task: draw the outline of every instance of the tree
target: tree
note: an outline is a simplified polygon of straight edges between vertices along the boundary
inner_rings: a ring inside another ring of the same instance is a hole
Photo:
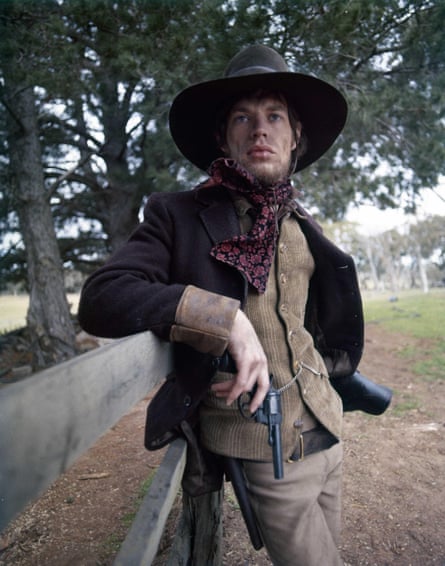
[[[189,188],[202,174],[180,157],[169,136],[167,124],[168,108],[175,93],[190,83],[221,76],[228,59],[242,46],[257,41],[276,47],[287,57],[293,69],[313,73],[341,87],[350,104],[349,122],[335,147],[296,180],[306,192],[304,204],[318,211],[320,218],[341,219],[350,202],[368,199],[380,206],[396,206],[403,194],[412,208],[420,186],[434,186],[440,173],[444,173],[443,120],[445,42],[441,28],[444,12],[443,3],[429,0],[378,0],[369,3],[358,0],[333,0],[324,2],[279,0],[176,1],[142,0],[106,1],[66,0],[56,4],[58,18],[46,19],[45,33],[29,42],[29,48],[40,71],[29,70],[37,90],[45,174],[60,245],[65,264],[88,271],[116,248],[134,227],[141,204],[153,191]],[[7,229],[15,219],[10,214]]]
[[[57,93],[64,105],[63,112],[55,116],[49,104],[43,131],[54,154],[62,143],[78,159],[73,170],[67,172],[61,159],[47,169],[48,176],[54,179],[58,202],[53,206],[58,224],[75,223],[81,226],[84,219],[98,223],[106,237],[95,237],[89,228],[81,228],[76,236],[77,254],[71,254],[72,259],[90,253],[92,243],[108,254],[121,245],[135,227],[143,198],[155,190],[170,190],[177,184],[175,179],[181,163],[166,128],[169,101],[180,79],[177,70],[182,50],[186,50],[186,35],[172,35],[171,30],[180,29],[180,19],[194,6],[193,2],[182,2],[177,6],[170,3],[129,1],[124,3],[97,2],[92,5],[79,0],[64,4],[63,33],[77,78],[74,89],[71,83],[58,85]],[[167,45],[171,36],[179,53]]]
[[[30,298],[30,304],[27,316],[27,325],[30,333],[35,367],[43,367],[51,363],[61,361],[75,354],[75,337],[65,293],[62,266],[56,239],[50,205],[45,188],[38,124],[33,86],[26,82],[26,54],[24,69],[19,65],[16,57],[18,50],[13,44],[21,39],[14,20],[21,15],[12,2],[2,6],[2,36],[6,41],[6,48],[2,54],[3,84],[2,100],[7,112],[8,147],[13,191],[21,232],[25,244]],[[11,57],[7,57],[9,48]],[[31,26],[36,22],[30,22]]]
[[[410,227],[406,240],[407,249],[412,258],[412,266],[418,273],[423,291],[428,293],[430,285],[426,267],[427,263],[433,263],[443,272],[445,269],[444,255],[445,245],[445,237],[444,218],[439,216],[431,216]]]
[[[395,292],[403,288],[421,288],[428,293],[430,286],[444,285],[445,259],[445,241],[444,218],[436,215],[428,217],[422,220],[374,235],[362,235],[359,231],[359,227],[356,223],[348,222],[324,223],[323,227],[326,235],[354,257],[362,287],[367,289],[382,290],[388,289]]]
[[[410,210],[415,206],[416,195],[421,187],[436,185],[439,174],[444,172],[443,119],[443,92],[445,48],[440,26],[444,9],[440,4],[429,0],[410,2],[389,1],[367,2],[342,0],[320,3],[305,1],[238,0],[224,3],[208,0],[187,5],[187,11],[171,14],[152,2],[137,4],[141,11],[138,17],[150,34],[149,44],[161,42],[163,58],[154,65],[145,56],[159,57],[159,49],[141,54],[138,67],[148,70],[149,81],[156,85],[156,97],[152,88],[146,88],[143,104],[132,108],[129,117],[142,113],[147,119],[139,137],[135,128],[126,146],[128,159],[141,159],[152,175],[141,174],[145,195],[154,190],[171,189],[176,180],[186,188],[199,177],[199,173],[177,155],[168,138],[166,127],[168,105],[176,92],[188,83],[220,76],[229,57],[244,44],[259,41],[275,46],[284,54],[294,70],[313,73],[337,85],[346,93],[350,106],[350,119],[338,143],[323,159],[299,176],[298,181],[306,190],[306,204],[316,208],[322,218],[340,219],[351,201],[368,200],[379,206],[397,206],[403,194]],[[185,40],[177,21],[181,18],[192,31]],[[417,134],[420,118],[429,144]],[[121,18],[121,5],[115,7],[113,18],[116,22]],[[114,57],[114,69],[122,81],[122,72]],[[125,44],[120,44],[121,59],[125,61]],[[126,21],[128,34],[134,30],[134,23]],[[90,15],[98,21],[104,18],[93,10]],[[96,84],[101,84],[101,73],[94,75]],[[135,78],[140,83],[143,77],[136,73]],[[108,67],[101,53],[98,58]],[[136,37],[143,37],[138,27]]]
[[[350,107],[349,119],[339,143],[315,168],[311,168],[301,176],[303,185],[315,190],[308,195],[308,201],[315,204],[323,217],[340,219],[345,212],[349,202],[370,202],[381,207],[398,206],[404,195],[409,210],[414,210],[416,195],[421,187],[436,187],[439,174],[443,174],[444,154],[444,90],[445,42],[442,31],[445,6],[443,2],[422,1],[418,2],[382,0],[367,2],[358,1],[314,3],[305,20],[298,28],[302,32],[289,39],[287,46],[294,51],[296,60],[303,61],[320,76],[329,79],[345,93]],[[290,29],[294,29],[297,13],[288,21]]]

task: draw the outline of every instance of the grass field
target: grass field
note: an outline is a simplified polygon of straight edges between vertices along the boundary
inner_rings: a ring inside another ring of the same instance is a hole
[[[390,330],[403,333],[407,333],[420,338],[440,338],[445,339],[445,289],[435,289],[427,294],[417,291],[403,292],[397,295],[397,300],[393,302],[389,300],[389,295],[384,294],[378,295],[370,295],[364,294],[364,306],[366,323],[380,323]],[[0,295],[0,332],[5,332],[23,326],[25,322],[28,300],[28,295]],[[79,296],[75,294],[69,294],[68,298],[72,312],[76,312]]]
[[[367,323],[377,322],[383,324],[388,330],[409,334],[418,338],[445,338],[445,289],[434,289],[428,294],[410,291],[401,293],[396,295],[396,300],[381,296],[370,297],[365,294],[364,303],[365,319]]]
[[[401,354],[413,360],[414,368],[416,372],[430,379],[445,379],[445,289],[435,289],[427,294],[417,291],[402,292],[397,294],[397,300],[389,300],[389,294],[373,295],[364,294],[364,307],[366,324],[380,324],[390,331],[428,340],[428,348],[418,352],[407,347]],[[0,296],[0,333],[4,333],[24,326],[28,302],[27,295],[9,296]],[[73,294],[68,296],[72,312],[77,312],[78,296]]]
[[[382,297],[364,297],[364,303],[365,319],[368,324],[380,324],[390,331],[423,339],[420,347],[407,346],[399,353],[411,361],[414,372],[428,380],[445,380],[445,289],[435,289],[427,294],[419,292],[409,292],[398,294],[396,300],[383,299]]]
[[[24,326],[26,323],[26,313],[28,308],[29,298],[27,295],[0,295],[0,334],[11,331]],[[73,313],[77,311],[78,295],[74,294],[68,294],[68,302],[72,305],[71,310]]]

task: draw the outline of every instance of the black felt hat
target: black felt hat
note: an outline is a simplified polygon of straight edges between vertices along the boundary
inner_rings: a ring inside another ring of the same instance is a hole
[[[264,89],[282,93],[297,113],[302,123],[307,139],[307,152],[299,158],[295,171],[299,171],[315,161],[327,151],[343,129],[347,115],[347,104],[342,94],[334,86],[310,75],[289,71],[284,59],[273,49],[260,45],[252,45],[239,52],[229,63],[222,78],[192,85],[178,94],[172,105],[169,118],[171,134],[178,148],[187,159],[205,172],[216,158],[223,156],[215,136],[217,126],[216,119],[222,108],[230,101],[260,89]]]

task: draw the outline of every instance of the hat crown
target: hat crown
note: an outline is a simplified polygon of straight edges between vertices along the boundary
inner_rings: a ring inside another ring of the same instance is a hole
[[[289,72],[287,65],[282,57],[274,50],[268,47],[260,45],[253,45],[246,48],[234,56],[226,68],[224,74],[225,78],[275,72]]]

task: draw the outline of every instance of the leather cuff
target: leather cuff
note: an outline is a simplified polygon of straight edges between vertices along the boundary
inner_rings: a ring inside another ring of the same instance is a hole
[[[240,301],[189,285],[185,289],[177,308],[175,318],[175,323],[170,330],[170,341],[175,342],[182,342],[202,353],[206,353],[216,356],[221,356],[227,347],[230,334],[236,314],[240,306]]]

